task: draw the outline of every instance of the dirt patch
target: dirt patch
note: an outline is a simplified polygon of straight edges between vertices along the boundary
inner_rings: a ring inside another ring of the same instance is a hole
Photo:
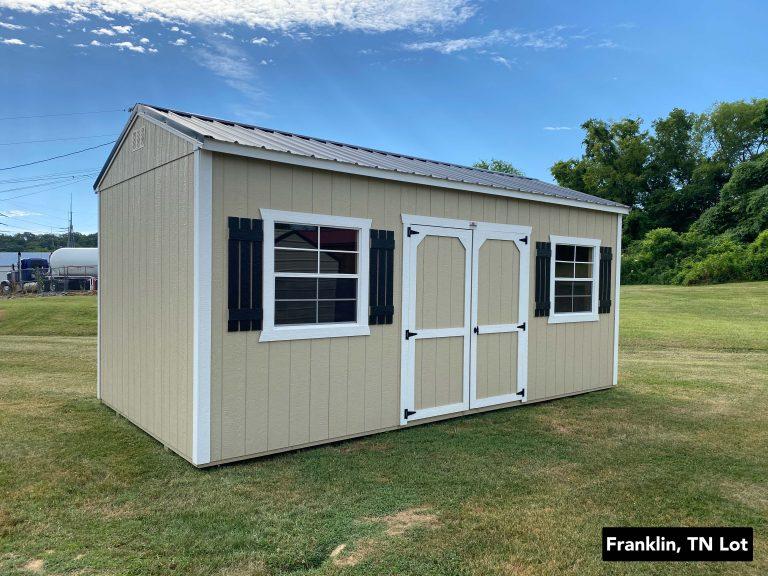
[[[437,526],[439,522],[436,515],[428,511],[432,510],[428,507],[418,507],[405,510],[389,516],[373,519],[370,521],[381,522],[386,525],[386,534],[389,536],[398,536],[410,529],[420,527],[432,527]]]
[[[347,549],[346,543],[338,546],[331,552],[330,556],[334,564],[339,567],[349,567],[357,565],[373,553],[376,547],[376,541],[369,539],[363,539],[358,541],[354,548],[351,552],[345,553]]]
[[[745,482],[729,482],[723,482],[721,486],[724,495],[730,500],[735,501],[754,510],[764,513],[768,512],[768,486],[761,484]]]
[[[22,569],[26,571],[35,573],[39,573],[43,571],[44,563],[43,559],[33,559],[28,562],[22,566]]]

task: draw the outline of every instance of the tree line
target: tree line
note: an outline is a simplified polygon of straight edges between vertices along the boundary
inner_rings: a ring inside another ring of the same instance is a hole
[[[66,233],[62,234],[37,234],[26,232],[11,235],[9,234],[0,234],[0,252],[51,252],[59,248],[67,246],[68,235]],[[87,234],[73,232],[74,247],[97,247],[97,233]]]
[[[582,157],[555,162],[550,171],[560,185],[628,205],[633,209],[624,219],[622,281],[626,283],[693,284],[768,279],[768,99],[717,103],[707,113],[695,114],[676,107],[666,117],[653,120],[651,130],[644,130],[642,120],[627,118],[616,121],[590,119],[581,126],[585,133]]]

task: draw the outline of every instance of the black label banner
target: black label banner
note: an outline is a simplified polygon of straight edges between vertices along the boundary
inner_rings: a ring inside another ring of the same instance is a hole
[[[753,561],[753,528],[746,527],[605,527],[602,530],[602,560],[607,561]]]

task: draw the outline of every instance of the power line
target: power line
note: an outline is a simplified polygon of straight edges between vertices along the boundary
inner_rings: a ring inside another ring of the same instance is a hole
[[[102,134],[87,136],[69,137],[45,139],[34,140],[30,140],[11,142],[4,142],[0,143],[0,146],[18,145],[38,143],[56,142],[65,141],[88,139],[100,137],[112,137],[117,135],[114,132],[109,134]]]
[[[34,176],[5,179],[0,179],[0,184],[11,184],[31,182],[34,181],[59,179],[88,174],[93,174],[98,173],[99,167],[74,171],[51,173]]]
[[[114,139],[113,141],[90,147],[79,150],[72,152],[43,159],[31,162],[0,168],[0,171],[2,171],[28,166],[45,162],[61,158],[70,156],[103,147],[114,143],[116,141]]]
[[[0,117],[0,121],[5,120],[11,120],[28,119],[41,118],[58,117],[71,116],[84,115],[108,113],[121,112],[126,112],[130,109],[124,109],[115,109],[92,111],[47,114],[37,115],[15,116]]]
[[[52,190],[61,188],[77,183],[82,182],[89,179],[91,177],[84,177],[81,179],[70,182],[66,182],[62,184],[58,184],[49,188],[15,196],[6,198],[0,198],[0,202],[7,201],[38,194]]]
[[[37,188],[54,184],[62,183],[59,181],[55,181],[53,182],[41,182],[33,184],[0,190],[0,194],[22,190]],[[73,176],[69,178],[72,180],[82,178]],[[83,178],[90,175],[82,175]]]

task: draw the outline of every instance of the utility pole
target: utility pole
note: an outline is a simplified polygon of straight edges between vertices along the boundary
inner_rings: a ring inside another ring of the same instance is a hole
[[[70,193],[70,200],[69,219],[68,234],[67,247],[74,247],[73,232],[73,228],[72,197],[72,193]]]

